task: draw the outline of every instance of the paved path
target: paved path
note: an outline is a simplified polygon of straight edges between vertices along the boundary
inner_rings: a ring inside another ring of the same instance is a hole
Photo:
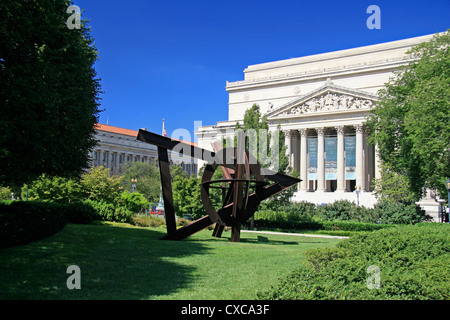
[[[254,233],[268,234],[281,235],[300,236],[307,237],[329,238],[342,239],[347,239],[350,237],[342,236],[320,235],[316,234],[309,234],[289,233],[278,232],[262,231],[242,230],[241,231],[241,232]]]

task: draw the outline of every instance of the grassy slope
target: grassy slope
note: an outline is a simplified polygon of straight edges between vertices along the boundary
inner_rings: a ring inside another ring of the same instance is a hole
[[[49,238],[26,245],[11,248],[0,251],[0,299],[256,299],[256,292],[265,291],[278,282],[279,278],[285,276],[298,267],[299,261],[304,259],[304,251],[309,249],[334,245],[340,241],[336,239],[310,238],[304,237],[242,233],[242,243],[229,243],[229,232],[221,239],[211,238],[211,231],[203,231],[183,241],[177,242],[156,240],[165,233],[159,229],[148,229],[115,225],[77,225],[69,224],[59,233]],[[81,290],[68,290],[65,281],[70,275],[66,273],[67,267],[73,264],[81,268]]]

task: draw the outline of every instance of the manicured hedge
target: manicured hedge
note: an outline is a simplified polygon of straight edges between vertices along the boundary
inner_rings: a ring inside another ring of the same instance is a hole
[[[378,230],[392,225],[385,224],[367,223],[352,221],[315,221],[311,218],[302,220],[288,219],[286,213],[282,211],[265,210],[263,211],[258,211],[255,215],[255,228],[272,229],[309,230],[355,231],[367,231]]]
[[[6,201],[0,202],[0,248],[9,247],[15,245],[23,244],[38,240],[52,235],[59,231],[68,223],[87,224],[94,220],[98,220],[122,222],[130,222],[133,213],[124,206],[117,206],[108,203],[90,200],[74,202],[64,204],[51,202],[29,201]]]
[[[269,229],[302,230],[362,231],[378,230],[396,224],[413,224],[429,220],[430,219],[421,208],[414,204],[407,204],[387,202],[381,202],[376,204],[374,208],[366,208],[362,206],[358,206],[354,203],[346,200],[341,200],[317,207],[309,202],[292,203],[288,205],[275,208],[269,205],[261,205],[260,209],[255,213],[255,227]]]
[[[387,224],[413,224],[430,220],[431,217],[428,216],[425,211],[415,204],[406,204],[387,201],[378,202],[373,208],[366,208],[362,206],[358,206],[354,203],[347,200],[339,200],[334,202],[317,207],[316,212],[317,217],[326,221],[333,221],[337,220],[344,221],[354,221],[370,223]]]
[[[61,205],[61,209],[67,218],[69,223],[83,224],[87,224],[94,220],[98,220],[100,219],[95,208],[90,203],[84,202],[72,202],[67,204]]]
[[[83,205],[92,206],[94,214],[93,219],[95,220],[99,220],[115,222],[120,222],[131,223],[134,213],[122,205],[118,205],[104,201],[99,201],[87,199],[83,201]]]
[[[62,205],[50,203],[38,202],[13,201],[9,202],[0,203],[0,249],[16,245],[24,244],[51,236],[61,230],[67,224],[67,219]]]
[[[300,265],[298,270],[282,280],[279,285],[258,296],[262,299],[299,299],[314,300],[318,299],[333,300],[338,299],[361,300],[415,300],[430,299],[435,300],[450,299],[450,283],[446,274],[450,258],[450,225],[439,223],[418,223],[420,224],[397,226],[372,232],[359,234],[341,242],[336,248],[315,249],[306,253],[308,262]]]

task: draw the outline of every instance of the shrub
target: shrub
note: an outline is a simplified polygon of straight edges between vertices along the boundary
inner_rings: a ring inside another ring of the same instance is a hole
[[[88,199],[83,202],[90,205],[94,208],[94,209],[96,213],[96,220],[111,221],[113,221],[115,209],[113,204],[103,201],[99,201]]]
[[[354,203],[347,200],[338,200],[338,201],[320,206],[318,206],[316,210],[317,216],[324,220],[350,220],[352,217],[351,213],[353,208],[355,205]]]
[[[255,213],[255,226],[263,227],[282,228],[286,229],[293,228],[297,228],[302,224],[307,225],[305,224],[313,223],[313,218],[315,210],[315,205],[307,202],[292,203],[285,205],[275,207],[278,209],[269,209],[273,207],[270,202],[261,204],[260,210]]]
[[[142,215],[138,216],[135,216],[130,219],[130,223],[137,226],[144,227],[152,227],[156,228],[165,227],[166,225],[165,219],[159,217],[151,216],[147,216]],[[183,227],[192,222],[188,220],[183,218],[177,218],[176,223],[177,227]]]
[[[279,285],[258,296],[263,299],[379,299],[385,300],[392,299],[450,299],[450,284],[442,273],[448,265],[450,257],[450,225],[434,223],[421,223],[415,225],[397,226],[369,233],[360,234],[343,241],[335,248],[317,249],[306,254],[308,262],[300,266],[298,270],[282,280]],[[369,266],[377,266],[380,271],[380,287],[376,289],[369,289],[367,281],[371,274],[366,271]]]
[[[59,231],[66,225],[67,221],[64,211],[64,207],[58,204],[50,203],[26,201],[15,201],[11,202],[0,203],[0,248],[4,248],[16,245],[20,245],[45,238],[51,236]]]
[[[183,218],[178,218],[176,221],[177,228],[178,227],[183,227],[189,224],[190,222],[191,224],[191,221],[187,219]]]
[[[110,221],[117,222],[124,222],[129,223],[134,213],[126,207],[124,206],[117,206],[114,211],[114,215]]]
[[[28,189],[28,200],[63,203],[67,203],[70,201],[76,201],[82,198],[81,188],[78,182],[74,180],[55,176],[50,177],[43,173],[41,176],[31,183],[22,187],[21,194],[22,199],[26,199],[26,193]]]
[[[293,203],[280,207],[280,211],[286,212],[286,220],[294,222],[308,222],[313,221],[313,217],[315,214],[315,205],[311,203],[302,201],[304,202]]]
[[[414,204],[406,204],[389,201],[383,201],[376,204],[373,209],[361,206],[357,206],[352,202],[345,200],[340,200],[332,203],[317,207],[316,211],[319,218],[325,221],[357,221],[369,223],[392,224],[413,224],[429,220],[431,218],[418,206]]]
[[[353,206],[350,213],[351,220],[356,221],[368,223],[380,223],[379,213],[377,212],[372,208],[367,208],[363,206]]]
[[[116,206],[112,203],[107,202],[102,200],[99,201],[87,199],[84,203],[92,206],[96,212],[94,218],[94,219],[99,220],[115,222],[130,222],[133,213],[128,209],[124,206]]]
[[[94,207],[90,203],[84,202],[73,202],[63,205],[62,207],[64,211],[66,217],[70,223],[87,224],[99,217],[98,216]]]
[[[321,229],[326,230],[330,230],[353,231],[372,231],[381,229],[393,226],[388,224],[382,224],[368,223],[348,221],[320,221]]]
[[[157,228],[166,226],[165,225],[165,220],[161,218],[152,216],[147,216],[139,215],[141,216],[136,216],[132,217],[130,223],[137,226],[144,227],[152,227]]]
[[[149,204],[149,203],[141,193],[137,192],[130,193],[126,191],[125,191],[121,193],[120,197],[120,201],[126,208],[135,213],[137,213],[141,211],[141,209],[146,208]]]
[[[377,230],[395,224],[413,224],[424,221],[428,221],[430,219],[420,207],[414,204],[406,204],[390,202],[380,202],[373,208],[367,208],[363,206],[358,206],[347,200],[339,200],[332,203],[323,205],[316,208],[315,205],[307,202],[294,203],[287,205],[277,207],[277,210],[270,209],[272,205],[262,204],[259,211],[255,213],[255,227],[260,228],[269,228],[299,230],[324,230],[357,231],[366,231]]]
[[[406,204],[398,203],[387,201],[383,201],[376,204],[374,208],[375,215],[379,217],[379,223],[405,224],[413,224],[418,223],[423,221],[427,221],[431,219],[418,205],[414,204]]]

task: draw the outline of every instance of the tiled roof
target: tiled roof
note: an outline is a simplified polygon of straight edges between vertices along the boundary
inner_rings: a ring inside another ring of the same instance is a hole
[[[137,137],[138,133],[138,131],[122,128],[117,127],[103,124],[98,123],[95,125],[95,129],[113,133],[122,134],[130,136]]]

